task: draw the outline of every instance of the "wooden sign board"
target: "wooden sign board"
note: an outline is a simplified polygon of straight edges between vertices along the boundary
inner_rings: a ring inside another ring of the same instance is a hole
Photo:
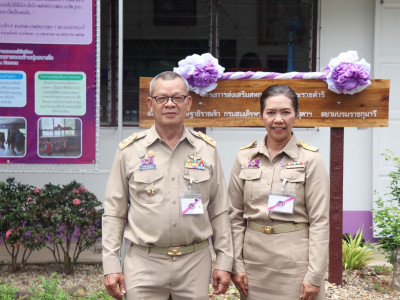
[[[325,81],[321,80],[289,79],[244,79],[242,80],[228,80],[218,81],[218,86],[204,97],[191,93],[193,101],[190,113],[186,116],[185,123],[186,127],[264,127],[260,114],[259,98],[264,90],[271,85],[282,84],[290,86],[298,95],[300,117],[296,123],[296,127],[388,127],[389,95],[390,80],[377,79],[371,80],[372,84],[363,91],[353,95],[337,94],[329,90]],[[153,117],[148,109],[146,100],[149,95],[149,85],[152,78],[142,77],[140,80],[139,123],[140,128],[150,128],[154,121]]]

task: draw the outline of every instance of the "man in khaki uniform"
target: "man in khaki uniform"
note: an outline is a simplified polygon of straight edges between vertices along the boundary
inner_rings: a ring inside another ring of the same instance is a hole
[[[175,72],[164,72],[155,77],[150,84],[150,96],[147,101],[150,112],[154,115],[155,123],[150,129],[133,135],[121,142],[115,156],[107,185],[104,204],[105,212],[103,216],[103,264],[105,277],[104,282],[110,295],[117,299],[122,299],[124,294],[127,299],[175,299],[207,299],[211,270],[211,257],[207,238],[212,237],[216,260],[215,268],[212,276],[215,294],[225,293],[229,285],[233,256],[231,234],[228,213],[229,205],[224,177],[219,157],[215,145],[215,141],[203,134],[188,130],[184,125],[184,119],[191,106],[192,101],[186,80]],[[118,251],[121,247],[123,236],[130,245],[125,257],[123,274],[119,263]]]

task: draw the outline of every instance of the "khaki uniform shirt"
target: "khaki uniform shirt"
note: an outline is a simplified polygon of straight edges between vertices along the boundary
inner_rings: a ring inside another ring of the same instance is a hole
[[[122,142],[117,150],[110,173],[105,194],[103,222],[103,260],[104,274],[121,272],[120,262],[117,253],[121,246],[123,236],[132,243],[144,246],[170,247],[186,245],[213,237],[213,244],[216,255],[216,269],[231,271],[233,256],[231,233],[228,212],[229,206],[226,185],[220,160],[213,140],[185,128],[183,134],[173,151],[158,135],[153,124],[151,129],[133,135]],[[187,191],[190,179],[192,179],[191,190],[201,192],[204,214],[182,214],[180,195],[180,191]],[[204,162],[205,170],[190,168],[185,165],[186,161],[197,154],[196,160]],[[143,156],[149,159],[149,153],[152,157],[155,168],[141,170]]]
[[[256,145],[247,147],[239,152],[233,166],[228,190],[231,206],[230,215],[234,248],[234,255],[233,274],[245,272],[242,254],[244,235],[248,219],[260,224],[270,224],[286,222],[309,223],[309,266],[304,281],[319,286],[323,283],[324,275],[327,269],[329,234],[329,178],[321,154],[313,147],[305,145],[306,149],[298,144],[294,133],[292,138],[272,162],[265,144],[265,138]],[[285,189],[296,191],[293,214],[270,212],[267,208],[269,193],[271,189],[280,189],[286,177]],[[259,159],[259,167],[249,167],[249,161]],[[303,163],[303,167],[287,168],[289,163]]]

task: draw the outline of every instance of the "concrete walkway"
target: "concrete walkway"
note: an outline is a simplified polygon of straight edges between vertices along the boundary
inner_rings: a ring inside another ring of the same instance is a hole
[[[384,251],[379,251],[374,260],[367,265],[370,266],[380,266],[378,265],[393,266],[389,263],[388,263],[383,252]]]

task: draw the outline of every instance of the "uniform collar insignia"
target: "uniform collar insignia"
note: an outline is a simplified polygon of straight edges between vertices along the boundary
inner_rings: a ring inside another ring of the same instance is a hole
[[[201,159],[203,157],[199,156],[198,156],[197,152],[193,152],[195,153],[193,155],[189,155],[189,159],[190,158],[195,161],[197,161]]]

